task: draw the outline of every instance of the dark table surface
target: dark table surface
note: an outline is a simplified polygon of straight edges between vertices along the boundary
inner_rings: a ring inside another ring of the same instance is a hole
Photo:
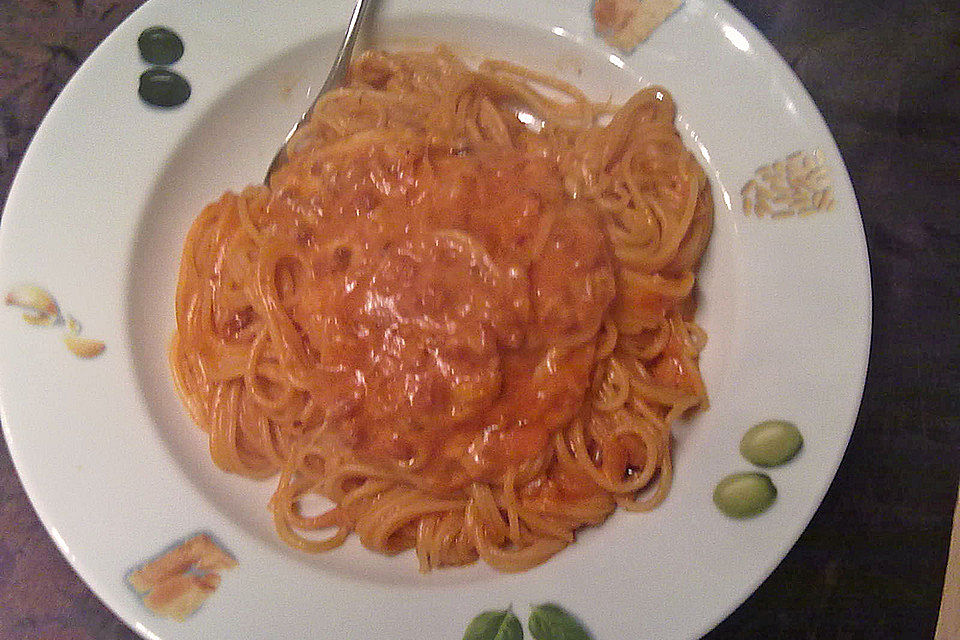
[[[960,1],[950,0],[735,0],[733,4],[770,39],[810,92],[836,138],[859,199],[869,248],[874,300],[873,343],[863,402],[852,438],[838,474],[816,516],[782,564],[737,611],[706,637],[712,640],[739,638],[932,638],[938,616],[960,468],[960,206]],[[39,122],[67,80],[100,41],[141,2],[134,0],[0,0],[0,203],[4,203],[16,169]],[[19,482],[5,446],[0,446],[0,639],[98,640],[137,637],[104,607],[66,563],[39,522]]]

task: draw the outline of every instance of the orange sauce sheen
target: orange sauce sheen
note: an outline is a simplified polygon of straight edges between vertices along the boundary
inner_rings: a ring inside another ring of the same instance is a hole
[[[322,383],[310,393],[335,412],[334,434],[367,462],[421,468],[420,474],[439,491],[461,488],[474,479],[494,480],[545,449],[553,433],[571,420],[589,387],[596,341],[569,338],[595,334],[614,295],[613,260],[595,215],[581,210],[562,190],[555,161],[503,150],[472,152],[470,157],[416,147],[399,152],[372,149],[364,154],[301,153],[274,178],[272,195],[262,220],[253,221],[265,236],[297,240],[301,256],[277,272],[276,285],[281,296],[297,294],[291,316],[321,374]],[[576,493],[582,478],[558,477],[554,483]],[[224,332],[243,327],[243,313],[222,320]],[[335,188],[315,189],[311,185],[321,181]]]

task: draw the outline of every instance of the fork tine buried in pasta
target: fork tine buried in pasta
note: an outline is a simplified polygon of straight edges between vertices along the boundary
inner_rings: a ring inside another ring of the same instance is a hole
[[[197,216],[184,242],[176,298],[176,325],[168,354],[178,391],[193,420],[207,433],[212,460],[223,470],[254,478],[279,478],[269,506],[280,539],[300,550],[316,552],[337,548],[352,534],[368,549],[389,555],[413,548],[422,571],[483,561],[503,572],[523,571],[544,562],[573,541],[579,528],[601,524],[618,506],[631,511],[649,511],[666,497],[672,480],[671,427],[682,415],[708,405],[697,361],[707,336],[695,323],[695,270],[711,233],[713,208],[708,180],[674,128],[675,106],[664,88],[644,88],[618,108],[592,102],[575,86],[507,62],[487,60],[474,69],[443,47],[430,52],[365,52],[351,66],[348,83],[322,100],[290,146],[290,160],[266,185],[225,193]],[[534,130],[518,120],[517,111],[534,115],[544,125]]]

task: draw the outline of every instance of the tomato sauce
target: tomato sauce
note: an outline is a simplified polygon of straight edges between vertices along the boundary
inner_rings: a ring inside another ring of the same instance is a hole
[[[275,177],[273,195],[261,225],[276,225],[270,232],[296,241],[302,252],[290,260],[289,275],[297,281],[297,298],[287,301],[319,374],[314,394],[342,410],[330,427],[364,460],[398,466],[415,465],[422,476],[450,489],[476,478],[494,479],[549,446],[551,434],[571,420],[581,403],[591,377],[596,331],[614,295],[615,284],[609,249],[596,216],[565,196],[553,161],[500,151],[474,151],[468,157],[414,145],[339,155],[302,154]]]

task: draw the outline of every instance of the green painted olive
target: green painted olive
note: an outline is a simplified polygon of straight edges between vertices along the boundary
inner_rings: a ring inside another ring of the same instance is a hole
[[[138,47],[142,58],[148,63],[158,65],[169,65],[180,59],[184,51],[184,44],[180,37],[170,29],[160,26],[154,26],[144,30],[138,38]]]
[[[722,513],[733,518],[748,518],[759,514],[771,506],[777,495],[777,490],[769,476],[763,473],[751,472],[743,472],[729,475],[722,479],[717,485],[713,493],[713,500],[715,504]]]
[[[740,453],[750,462],[762,467],[771,467],[781,465],[793,459],[801,449],[803,442],[803,438],[796,426],[789,422],[781,420],[767,420],[756,425],[749,429],[740,441]]]
[[[139,85],[139,94],[145,102],[160,107],[175,107],[185,102],[191,94],[191,88],[185,78],[173,71],[160,67],[153,67],[141,73]]]

